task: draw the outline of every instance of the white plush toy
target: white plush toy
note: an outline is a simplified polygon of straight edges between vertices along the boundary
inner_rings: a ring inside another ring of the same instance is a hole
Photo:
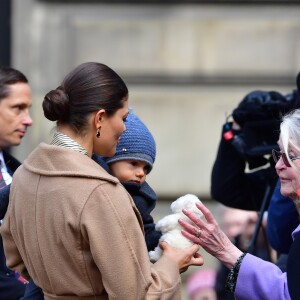
[[[181,231],[183,230],[182,226],[178,222],[179,219],[183,219],[188,222],[193,223],[183,214],[182,210],[185,208],[191,211],[201,217],[204,215],[201,212],[196,206],[196,202],[201,202],[196,195],[188,194],[179,198],[170,204],[171,210],[173,214],[168,215],[159,220],[156,225],[156,230],[161,231],[162,235],[159,241],[165,241],[173,247],[183,249],[191,246],[193,243],[182,235]],[[153,250],[149,252],[150,261],[153,262],[157,261],[162,255],[162,251],[159,245]]]

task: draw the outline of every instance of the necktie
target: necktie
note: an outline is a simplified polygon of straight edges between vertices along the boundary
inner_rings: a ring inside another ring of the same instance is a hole
[[[0,159],[0,189],[4,188],[6,185],[5,181],[2,174],[2,162]]]

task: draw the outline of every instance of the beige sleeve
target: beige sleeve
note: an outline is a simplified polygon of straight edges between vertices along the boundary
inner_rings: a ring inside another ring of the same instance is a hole
[[[3,223],[0,227],[0,231],[3,241],[3,246],[6,258],[7,267],[18,272],[20,274],[29,281],[30,277],[24,263],[17,246],[13,237],[14,233],[13,225],[14,221],[13,210],[13,206],[10,199],[8,208]],[[17,235],[16,233],[15,231],[15,235]]]
[[[180,285],[181,281],[179,271],[177,265],[171,260],[163,256],[159,261],[154,264],[150,263],[143,233],[136,215],[133,210],[131,197],[126,191],[121,184],[114,185],[109,183],[105,183],[97,188],[86,204],[81,219],[81,226],[83,234],[89,242],[93,258],[101,273],[104,286],[111,300],[112,299],[180,299]]]

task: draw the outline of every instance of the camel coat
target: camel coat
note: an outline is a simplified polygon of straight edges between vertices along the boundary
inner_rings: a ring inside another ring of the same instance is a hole
[[[9,207],[1,230],[8,267],[18,270],[25,278],[31,277],[38,286],[42,288],[46,299],[76,300],[81,299],[88,300],[113,299],[128,300],[151,299],[180,299],[180,276],[176,263],[163,256],[155,265],[149,262],[141,218],[130,196],[116,178],[110,175],[90,158],[74,150],[42,143],[31,153],[22,166],[18,168],[14,175],[11,190]]]

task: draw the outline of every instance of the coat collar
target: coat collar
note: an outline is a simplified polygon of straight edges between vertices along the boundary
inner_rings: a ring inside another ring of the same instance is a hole
[[[3,155],[6,166],[8,172],[12,177],[12,175],[15,171],[21,164],[19,161],[7,152],[5,151],[3,151]]]
[[[100,179],[117,183],[120,181],[106,172],[102,167],[89,157],[71,149],[66,148],[54,145],[49,145],[42,142],[28,157],[23,164],[26,169],[37,174],[49,176],[58,176],[81,177]]]

